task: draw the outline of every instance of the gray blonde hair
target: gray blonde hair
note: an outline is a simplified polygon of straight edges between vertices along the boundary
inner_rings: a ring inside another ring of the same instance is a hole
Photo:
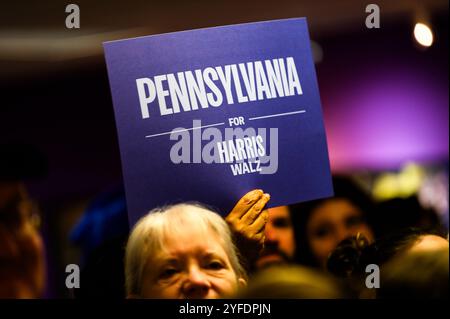
[[[247,279],[245,271],[240,260],[238,251],[234,245],[231,232],[226,222],[221,216],[209,209],[197,203],[184,203],[152,209],[147,215],[140,219],[134,227],[129,237],[126,248],[125,259],[125,278],[127,295],[140,295],[143,275],[148,258],[156,252],[164,249],[164,238],[167,233],[173,233],[182,232],[184,228],[193,225],[206,230],[211,229],[217,234],[226,253],[237,278],[241,277]],[[192,208],[200,208],[193,211]]]

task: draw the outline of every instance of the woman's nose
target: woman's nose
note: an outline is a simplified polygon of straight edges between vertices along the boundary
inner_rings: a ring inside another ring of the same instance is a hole
[[[186,279],[184,283],[183,290],[184,295],[188,298],[205,298],[207,295],[211,286],[206,274],[202,271],[201,267],[193,266],[189,268]]]
[[[346,227],[340,227],[337,234],[337,243],[339,243],[345,239],[346,239],[355,235],[356,235],[356,232],[353,230]]]
[[[271,226],[270,225],[266,225],[265,232],[265,238],[266,242],[273,242],[277,243],[278,241],[277,231]]]

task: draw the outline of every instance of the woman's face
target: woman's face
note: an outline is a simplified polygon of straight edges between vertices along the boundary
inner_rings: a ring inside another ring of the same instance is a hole
[[[325,269],[328,256],[342,240],[360,233],[363,235],[372,243],[374,239],[373,232],[363,219],[363,215],[361,211],[347,199],[336,198],[328,200],[318,206],[312,213],[306,226],[307,237],[309,245],[314,256],[321,267]]]
[[[236,274],[232,267],[227,254],[220,243],[217,234],[210,229],[200,232],[187,228],[184,233],[167,235],[163,243],[164,250],[160,251],[148,261],[144,272],[141,298],[168,298],[172,299],[179,298],[223,298],[233,294],[237,291],[239,283],[245,284],[244,279],[238,279]]]

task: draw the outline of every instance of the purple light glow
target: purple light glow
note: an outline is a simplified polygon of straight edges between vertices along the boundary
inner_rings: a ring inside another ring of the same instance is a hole
[[[335,84],[332,90],[326,92],[324,100],[324,114],[327,133],[331,164],[333,171],[342,171],[358,169],[395,169],[407,161],[422,162],[441,161],[448,158],[449,129],[448,86],[448,80],[440,81],[429,74],[408,69],[399,69],[387,71],[379,69],[349,82],[343,81]]]

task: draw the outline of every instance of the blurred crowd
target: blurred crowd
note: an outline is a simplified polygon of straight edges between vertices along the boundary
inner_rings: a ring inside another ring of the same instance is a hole
[[[92,203],[67,239],[83,251],[81,276],[82,284],[72,292],[75,298],[330,298],[448,298],[449,255],[448,232],[434,211],[423,208],[415,198],[393,200],[378,204],[349,177],[333,176],[334,197],[267,209],[271,196],[260,189],[251,190],[238,201],[232,211],[223,217],[203,203],[192,202],[152,208],[129,230],[123,188],[107,193]],[[47,281],[45,249],[39,228],[40,216],[37,205],[30,199],[25,181],[45,174],[45,161],[31,149],[15,145],[0,147],[0,298],[43,298]]]

